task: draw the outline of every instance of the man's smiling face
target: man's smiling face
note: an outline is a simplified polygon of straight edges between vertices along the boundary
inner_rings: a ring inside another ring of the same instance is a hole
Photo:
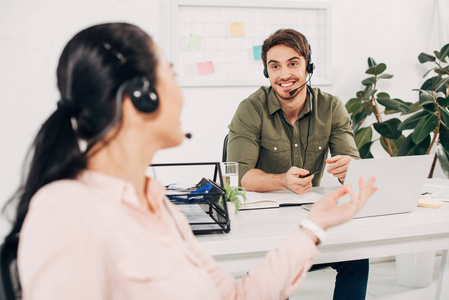
[[[267,55],[267,72],[268,72],[271,85],[278,97],[286,100],[293,98],[307,86],[303,85],[301,89],[291,96],[289,92],[301,86],[306,82],[307,74],[305,65],[306,65],[304,57],[297,53],[294,49],[284,45],[276,45],[268,50]]]

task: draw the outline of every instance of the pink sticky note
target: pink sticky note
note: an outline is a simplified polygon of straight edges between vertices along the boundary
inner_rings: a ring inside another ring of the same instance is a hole
[[[213,73],[215,72],[213,62],[211,61],[208,61],[204,62],[197,62],[197,68],[200,75]]]

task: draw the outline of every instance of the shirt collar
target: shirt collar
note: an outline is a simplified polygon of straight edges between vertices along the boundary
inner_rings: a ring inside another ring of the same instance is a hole
[[[99,197],[109,199],[115,202],[121,202],[142,209],[142,205],[139,200],[134,185],[123,179],[105,174],[100,172],[89,170],[84,170],[79,174],[78,179],[92,189]],[[165,187],[155,179],[147,177],[146,194],[148,199],[153,205],[160,206],[165,193]]]
[[[279,110],[283,108],[279,101],[276,94],[275,95],[274,89],[270,86],[268,94],[268,110],[270,114],[271,115],[272,115]],[[300,114],[299,113],[298,119],[300,119],[311,111],[313,107],[314,96],[313,89],[307,85],[306,87],[308,92],[307,94],[309,98]]]

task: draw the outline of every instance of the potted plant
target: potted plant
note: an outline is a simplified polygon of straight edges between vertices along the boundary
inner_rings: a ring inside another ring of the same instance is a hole
[[[373,58],[368,58],[368,65],[367,74],[373,75],[362,81],[365,89],[356,93],[357,97],[349,100],[346,106],[352,120],[356,143],[362,158],[372,158],[371,149],[372,144],[377,140],[373,138],[373,128],[380,136],[379,141],[390,156],[397,156],[429,154],[434,144],[438,144],[435,156],[429,176],[432,177],[437,157],[445,174],[449,176],[449,165],[448,161],[449,145],[449,66],[445,59],[449,57],[449,43],[439,51],[434,52],[435,56],[423,53],[418,56],[420,63],[434,62],[435,66],[425,73],[424,78],[433,71],[436,75],[426,80],[418,91],[420,99],[414,103],[406,102],[399,99],[391,99],[388,93],[377,91],[377,84],[380,79],[388,79],[394,76],[382,73],[387,69],[384,63],[377,64]],[[396,117],[383,122],[382,115],[398,114],[397,116],[411,115],[402,121]],[[372,113],[377,121],[362,128],[365,121]],[[408,130],[412,131],[407,137],[402,132]],[[379,110],[380,105],[384,107],[383,111]]]
[[[247,198],[246,196],[246,192],[245,188],[241,187],[237,187],[231,186],[227,183],[225,185],[227,206],[229,217],[231,217],[237,214],[238,210],[239,210],[242,203],[246,202]]]
[[[410,141],[411,146],[424,142],[427,147],[426,154],[429,154],[434,144],[437,144],[437,149],[429,176],[432,177],[437,157],[443,170],[447,177],[449,177],[449,165],[448,161],[449,145],[449,65],[446,59],[449,59],[449,44],[445,44],[440,51],[434,51],[434,55],[423,53],[419,54],[418,59],[421,64],[433,63],[433,66],[424,74],[424,78],[430,74],[434,75],[423,83],[420,89],[416,89],[419,93],[419,101],[421,108],[415,114],[404,120],[399,127],[401,130],[408,129],[413,129],[411,136]],[[430,139],[431,133],[433,133],[432,139]]]
[[[356,97],[349,100],[346,104],[346,108],[352,120],[352,125],[355,137],[356,144],[362,158],[372,158],[371,147],[373,143],[379,140],[383,148],[387,151],[390,156],[397,156],[405,137],[399,129],[398,131],[398,125],[402,122],[397,118],[391,118],[385,121],[383,120],[384,115],[401,114],[406,114],[417,110],[419,104],[414,104],[395,98],[392,99],[388,93],[378,91],[378,84],[379,80],[390,79],[394,75],[383,73],[387,68],[386,63],[381,63],[377,64],[373,58],[368,57],[368,68],[365,73],[371,75],[362,81],[364,89],[356,93]],[[376,121],[370,123],[366,121],[370,115],[374,115]],[[373,134],[374,130],[380,135],[379,139],[373,139]]]
[[[422,53],[417,57],[421,64],[433,62],[434,66],[425,73],[424,77],[433,72],[434,76],[426,80],[418,90],[420,99],[414,103],[406,102],[399,99],[391,99],[387,93],[377,91],[377,84],[380,79],[388,79],[394,76],[382,73],[386,70],[386,64],[377,64],[372,58],[368,58],[368,68],[366,72],[371,76],[362,81],[365,89],[356,93],[357,97],[349,100],[346,106],[352,120],[355,139],[361,158],[372,158],[371,146],[377,140],[373,139],[373,128],[380,136],[379,141],[390,156],[397,156],[429,154],[434,144],[437,144],[436,152],[429,175],[432,178],[437,157],[445,174],[449,179],[449,110],[449,65],[445,59],[449,59],[449,43],[439,51],[434,51],[434,55]],[[424,268],[429,272],[424,272],[423,266],[433,266],[435,255],[434,251],[419,253],[413,253],[396,256],[396,263],[398,278],[398,282],[402,285],[410,287],[422,287],[427,286],[431,280],[432,269]],[[402,121],[398,118],[394,117],[386,121],[382,121],[382,115],[396,114],[397,116],[410,115]],[[362,126],[372,113],[377,121],[362,127]],[[402,132],[408,130],[412,131],[407,137]],[[379,110],[380,105],[384,107],[383,111]],[[404,276],[412,273],[416,276]]]

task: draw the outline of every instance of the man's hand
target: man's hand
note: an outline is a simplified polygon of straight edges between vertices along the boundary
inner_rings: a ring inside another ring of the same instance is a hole
[[[285,186],[290,190],[300,195],[304,195],[312,189],[312,180],[314,177],[314,175],[309,176],[304,178],[299,178],[299,176],[304,176],[310,173],[309,171],[299,168],[295,167],[291,167],[284,175],[285,175]]]
[[[337,155],[326,160],[326,163],[329,164],[327,172],[338,178],[343,185],[344,183],[348,167],[350,161],[354,160],[355,158],[345,155]]]

